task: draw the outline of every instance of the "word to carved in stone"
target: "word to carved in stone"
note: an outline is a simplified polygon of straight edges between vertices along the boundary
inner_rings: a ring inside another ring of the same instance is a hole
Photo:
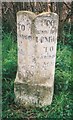
[[[16,77],[14,85],[14,90],[16,98],[15,100],[21,104],[21,105],[28,106],[39,106],[50,105],[52,101],[54,85],[54,74],[55,70],[56,52],[57,41],[58,25],[58,15],[55,13],[50,13],[46,12],[38,15],[36,16],[34,13],[26,11],[19,11],[17,14],[17,33],[18,51],[18,68]]]

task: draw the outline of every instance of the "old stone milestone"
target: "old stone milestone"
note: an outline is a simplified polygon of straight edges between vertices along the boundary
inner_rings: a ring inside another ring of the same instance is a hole
[[[15,100],[19,103],[24,106],[39,106],[50,105],[52,101],[54,88],[54,76],[55,70],[56,52],[57,42],[58,24],[58,15],[55,13],[50,13],[46,12],[38,15],[37,16],[33,13],[28,11],[19,11],[17,14],[17,33],[18,51],[18,68],[16,78],[14,84],[14,90],[16,98]]]

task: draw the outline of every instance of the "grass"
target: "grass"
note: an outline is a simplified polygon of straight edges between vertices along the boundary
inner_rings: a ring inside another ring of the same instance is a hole
[[[15,120],[22,119],[29,120],[27,119],[36,120],[46,120],[44,119],[51,120],[72,120],[73,118],[73,103],[72,99],[73,93],[73,79],[71,77],[72,75],[71,70],[72,72],[72,67],[71,56],[72,48],[68,45],[63,45],[58,43],[57,55],[56,66],[55,75],[55,79],[54,94],[52,104],[49,106],[45,106],[41,108],[35,107],[37,108],[22,108],[19,104],[19,107],[14,101],[15,96],[14,93],[14,82],[16,74],[17,68],[17,55],[16,42],[10,34],[4,34],[3,39],[3,86],[2,84],[3,92],[3,106],[2,111],[3,109],[2,119],[5,120],[9,119],[10,120]]]
[[[0,39],[0,119],[2,115],[2,95],[1,97],[2,91],[2,41]]]

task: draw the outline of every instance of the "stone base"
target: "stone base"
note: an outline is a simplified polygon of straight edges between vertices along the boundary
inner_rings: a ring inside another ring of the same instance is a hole
[[[50,86],[46,84],[31,84],[33,85],[29,84],[21,83],[16,81],[14,85],[14,90],[16,98],[15,101],[21,105],[22,106],[29,107],[30,106],[34,107],[32,106],[41,107],[42,107],[46,105],[50,105],[52,101],[53,93],[53,87],[54,89],[53,85],[51,86]]]

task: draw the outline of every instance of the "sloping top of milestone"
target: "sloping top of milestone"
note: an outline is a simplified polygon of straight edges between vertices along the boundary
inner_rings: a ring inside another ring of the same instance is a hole
[[[33,12],[29,11],[19,11],[18,10],[17,15],[24,14],[28,14],[31,19],[32,19],[31,15],[33,15],[33,19],[37,17],[44,16],[48,16],[46,15],[51,16],[56,16],[58,19],[58,15],[56,13],[52,12],[43,12],[37,15]]]

